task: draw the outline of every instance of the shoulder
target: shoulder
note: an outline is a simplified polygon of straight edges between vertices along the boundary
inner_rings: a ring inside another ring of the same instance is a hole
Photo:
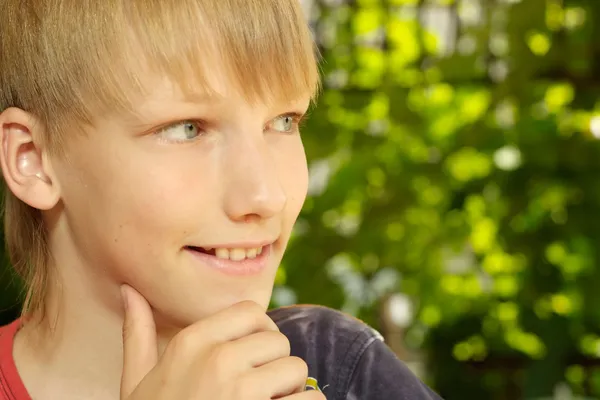
[[[309,386],[324,393],[328,400],[356,399],[367,400],[391,399],[406,400],[439,400],[440,398],[417,378],[388,347],[379,333],[361,321],[349,315],[328,308],[316,306],[294,306],[270,311],[269,315],[290,341],[292,354],[305,360],[309,368]]]
[[[12,355],[12,348],[15,335],[17,331],[20,326],[20,320],[16,320],[11,323],[4,326],[0,326],[0,357],[4,359],[5,358]]]
[[[356,360],[368,345],[377,340],[382,341],[382,336],[376,331],[361,321],[351,316],[329,308],[318,306],[300,305],[272,310],[269,314],[281,331],[290,341],[293,352],[304,357],[307,362],[323,362],[324,357],[330,365],[339,365],[343,363],[350,363]]]
[[[317,306],[293,306],[269,311],[270,316],[290,341],[292,354],[305,360],[309,368],[309,373],[314,384],[324,391],[328,399],[342,398],[339,394],[346,391],[362,356],[368,347],[375,341],[382,341],[381,335],[363,322],[351,316],[329,308]]]
[[[355,317],[327,307],[308,305],[296,305],[298,306],[284,307],[269,311],[269,315],[282,331],[290,331],[294,333],[298,332],[304,335],[315,335],[337,333],[337,334],[354,336],[357,335],[367,338],[371,338],[382,339],[381,335],[376,331]]]
[[[0,327],[0,400],[9,399],[21,399],[29,398],[20,378],[15,365],[12,353],[15,334],[20,326],[20,321],[17,320],[8,325]]]

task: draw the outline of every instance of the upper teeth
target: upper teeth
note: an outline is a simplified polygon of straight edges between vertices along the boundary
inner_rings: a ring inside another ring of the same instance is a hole
[[[219,248],[215,249],[215,254],[217,258],[223,259],[227,259],[235,261],[240,261],[248,258],[252,259],[256,258],[256,256],[261,254],[264,248],[260,247],[258,248],[252,248],[248,249],[236,248],[229,249],[225,248]]]

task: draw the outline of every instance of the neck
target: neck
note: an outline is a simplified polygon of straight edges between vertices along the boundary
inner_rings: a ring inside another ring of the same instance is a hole
[[[24,325],[17,335],[15,342],[14,355],[18,370],[32,398],[43,400],[59,398],[66,400],[73,399],[118,399],[122,369],[122,332],[123,314],[119,286],[105,277],[76,276],[73,281],[52,285],[47,297],[44,321],[24,319]],[[157,320],[160,352],[177,331],[173,329],[161,328]],[[77,269],[73,268],[66,276],[73,276]]]

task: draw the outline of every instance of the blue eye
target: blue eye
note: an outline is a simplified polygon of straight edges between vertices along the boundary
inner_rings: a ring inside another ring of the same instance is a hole
[[[269,127],[274,130],[283,133],[292,133],[296,130],[301,118],[300,114],[287,114],[279,116],[270,122]]]
[[[169,126],[160,130],[156,133],[161,139],[168,142],[172,142],[179,143],[192,141],[196,139],[201,136],[203,132],[198,123],[193,121],[185,121]]]

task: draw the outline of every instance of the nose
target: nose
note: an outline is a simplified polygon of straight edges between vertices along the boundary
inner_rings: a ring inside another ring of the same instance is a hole
[[[231,220],[240,221],[247,221],[253,219],[263,220],[273,217],[282,212],[287,202],[287,195],[281,183],[273,153],[262,135],[249,138],[237,138],[236,143],[230,143],[229,149],[224,167],[224,174],[222,175],[226,182],[225,191],[225,211]]]

